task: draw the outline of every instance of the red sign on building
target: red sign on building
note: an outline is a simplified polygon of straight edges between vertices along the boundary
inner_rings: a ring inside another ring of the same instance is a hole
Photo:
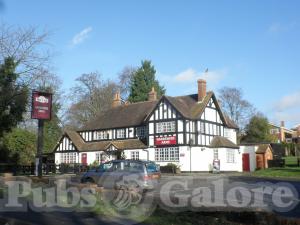
[[[38,92],[39,91],[34,91],[32,94],[32,109],[31,118],[34,119],[41,119],[46,120],[51,119],[52,101],[52,94],[48,93]]]
[[[155,144],[156,146],[163,145],[175,145],[177,144],[176,137],[177,136],[169,136],[165,137],[157,137],[155,140]]]

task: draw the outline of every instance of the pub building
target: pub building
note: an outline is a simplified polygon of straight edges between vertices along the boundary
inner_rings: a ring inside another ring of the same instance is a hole
[[[223,113],[214,93],[210,91],[206,92],[206,81],[201,79],[197,81],[198,85],[198,93],[189,95],[173,97],[169,96],[163,96],[157,99],[157,94],[153,87],[149,93],[147,101],[135,103],[122,103],[120,93],[115,94],[111,109],[102,114],[90,121],[80,130],[69,130],[64,133],[54,150],[56,164],[69,163],[91,164],[95,162],[99,164],[116,158],[121,155],[127,159],[144,160],[149,160],[154,161],[161,166],[171,163],[178,165],[182,171],[211,171],[212,169],[214,160],[220,160],[220,171],[239,171],[241,167],[241,158],[237,141],[237,132],[238,128],[230,118]]]

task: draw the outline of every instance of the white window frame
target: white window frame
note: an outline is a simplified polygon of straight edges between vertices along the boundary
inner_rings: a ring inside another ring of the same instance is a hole
[[[96,140],[107,140],[108,138],[108,132],[106,131],[98,131],[97,134],[96,138],[98,139]]]
[[[235,163],[235,149],[227,149],[226,154],[227,163]]]
[[[139,151],[131,151],[131,159],[134,160],[139,160]]]
[[[60,160],[61,158],[61,163],[67,163],[65,164],[72,163],[76,163],[77,161],[76,162],[77,157],[77,153],[71,153],[73,152],[69,153],[71,152],[67,153],[61,153]]]
[[[156,133],[164,133],[175,132],[176,130],[176,125],[175,121],[168,121],[166,122],[162,122],[156,123]]]
[[[116,134],[117,138],[117,139],[121,139],[125,138],[125,129],[117,129],[117,133],[116,131],[117,135]]]
[[[163,161],[171,162],[175,161],[178,162],[179,160],[179,147],[168,147],[166,148],[155,148],[155,161],[156,161],[165,162]]]
[[[213,156],[214,160],[218,160],[219,158],[219,153],[218,149],[213,149]]]

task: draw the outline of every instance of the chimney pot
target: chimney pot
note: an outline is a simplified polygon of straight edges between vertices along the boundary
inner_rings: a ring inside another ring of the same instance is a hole
[[[112,101],[112,106],[113,108],[121,105],[121,102],[120,91],[117,91],[114,96],[113,103]]]
[[[204,101],[202,100],[205,98],[206,94],[206,81],[202,79],[200,79],[196,82],[198,82],[198,102]]]

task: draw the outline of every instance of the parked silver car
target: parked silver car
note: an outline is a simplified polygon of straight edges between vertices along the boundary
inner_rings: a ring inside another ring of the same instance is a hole
[[[81,182],[86,183],[86,182],[95,183],[105,188],[110,189],[115,189],[133,187],[138,188],[144,190],[150,190],[155,188],[158,184],[161,177],[160,169],[158,165],[151,161],[135,160],[114,160],[100,165],[98,168],[90,170],[84,174],[81,179]]]

